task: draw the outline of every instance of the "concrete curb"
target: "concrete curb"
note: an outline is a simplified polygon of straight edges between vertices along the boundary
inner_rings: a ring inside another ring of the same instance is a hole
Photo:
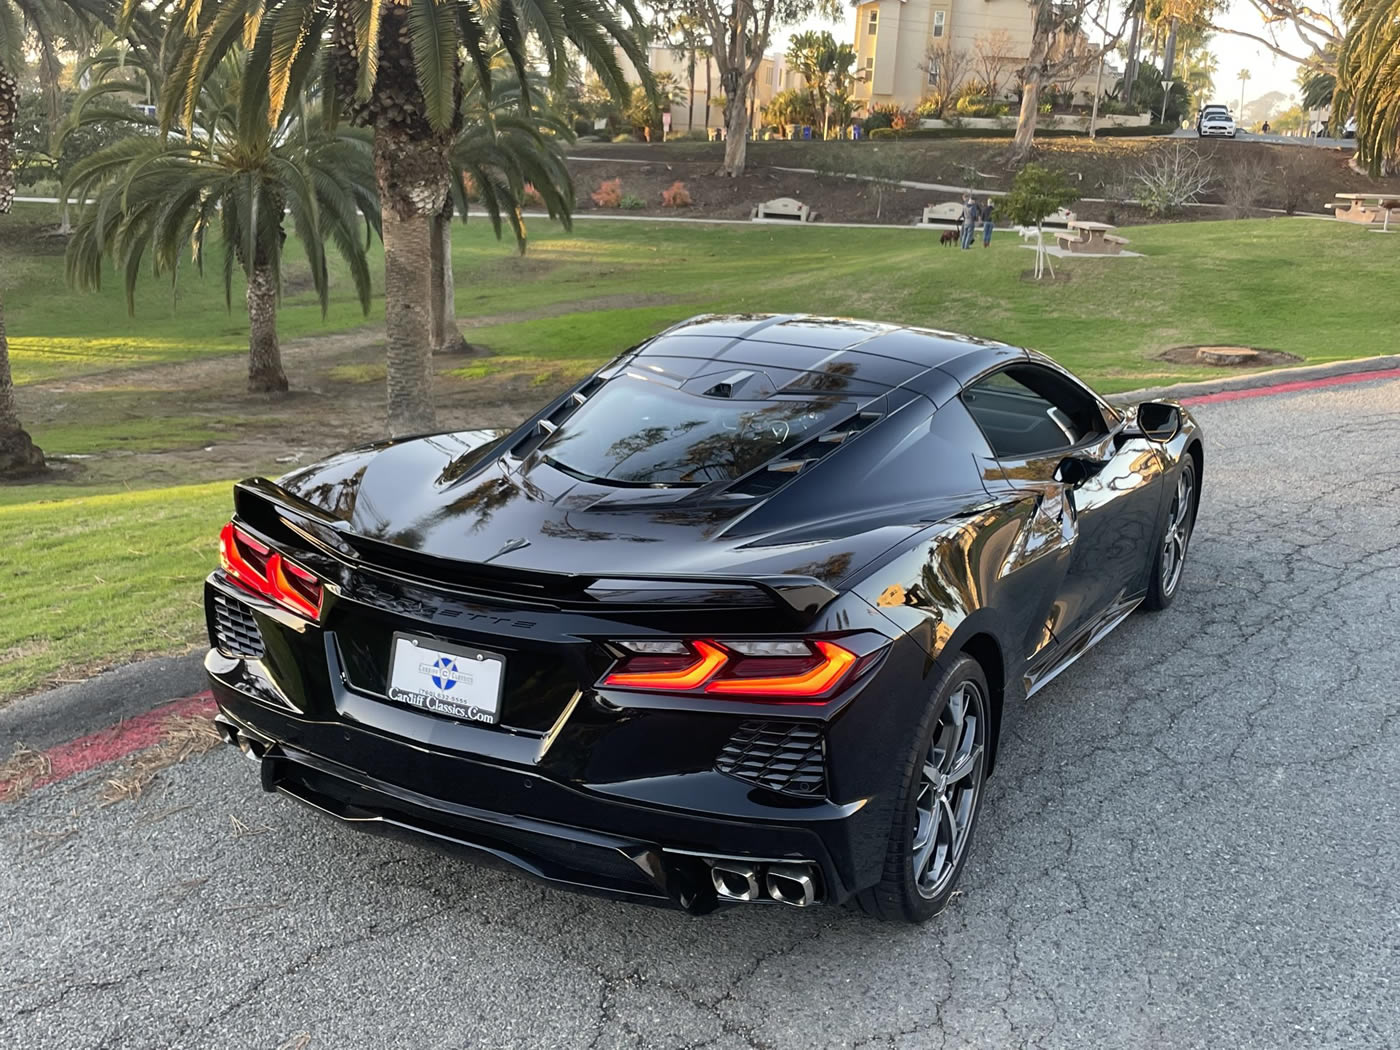
[[[209,688],[203,668],[203,648],[189,654],[144,660],[108,671],[86,680],[18,699],[0,709],[0,762],[9,757],[17,744],[41,751],[141,714],[170,700],[192,696]]]
[[[1286,383],[1310,381],[1360,373],[1386,371],[1400,367],[1400,355],[1386,355],[1317,365],[1281,368],[1239,376],[1217,378],[1141,389],[1110,395],[1106,399],[1113,403],[1134,403],[1165,398],[1180,399],[1230,391],[1256,389]]]

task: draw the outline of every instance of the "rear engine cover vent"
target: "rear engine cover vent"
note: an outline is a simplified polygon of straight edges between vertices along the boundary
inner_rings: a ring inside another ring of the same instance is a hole
[[[725,491],[731,494],[762,496],[776,489],[880,419],[881,412],[866,410],[855,414],[799,446],[784,453],[781,458],[771,461],[763,467],[738,480]]]
[[[745,721],[734,733],[717,758],[716,770],[775,791],[798,796],[815,797],[825,794],[824,744],[820,728],[810,724],[760,721]]]
[[[214,593],[213,643],[224,655],[249,659],[261,659],[265,654],[264,644],[251,610],[245,605],[221,593]]]

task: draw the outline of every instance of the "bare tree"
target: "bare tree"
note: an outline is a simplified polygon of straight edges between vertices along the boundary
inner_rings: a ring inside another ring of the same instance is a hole
[[[999,29],[977,36],[973,43],[973,66],[977,77],[988,99],[995,100],[1000,93],[1006,74],[1014,63],[1013,44],[1010,33],[1003,29]]]
[[[927,85],[945,101],[950,101],[972,66],[973,56],[966,50],[954,47],[947,41],[929,45],[923,62],[919,67],[927,73]]]
[[[1092,67],[1104,53],[1116,46],[1131,20],[1131,7],[1124,10],[1116,30],[1110,31],[1103,26],[1102,18],[1109,10],[1108,0],[1031,0],[1034,18],[1031,53],[1020,73],[1022,92],[1020,111],[1012,151],[1012,162],[1021,163],[1028,157],[1033,143],[1040,102],[1040,93],[1045,84],[1056,82],[1072,69],[1082,74]],[[1082,35],[1091,23],[1105,35],[1100,44],[1090,44],[1086,37],[1081,44],[1067,46],[1071,38]]]
[[[774,28],[817,16],[834,20],[840,12],[840,0],[698,0],[698,14],[708,27],[714,59],[719,70],[724,99],[724,119],[726,143],[723,173],[732,176],[742,176],[746,162],[747,140],[751,117],[748,103],[753,92],[754,82]]]

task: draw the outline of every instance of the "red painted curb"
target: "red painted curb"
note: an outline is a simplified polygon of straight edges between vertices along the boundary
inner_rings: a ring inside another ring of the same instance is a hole
[[[1354,373],[1311,380],[1293,381],[1264,387],[1227,391],[1180,399],[1183,405],[1195,405],[1233,401],[1256,397],[1342,385],[1370,380],[1400,378],[1400,368]]]
[[[164,720],[172,716],[208,716],[213,714],[215,706],[211,692],[206,692],[175,700],[157,707],[146,713],[49,749],[44,753],[49,763],[49,773],[31,783],[30,787],[40,787],[67,779],[102,764],[117,760],[140,750],[154,746],[161,741]],[[0,799],[6,796],[12,782],[0,780]]]

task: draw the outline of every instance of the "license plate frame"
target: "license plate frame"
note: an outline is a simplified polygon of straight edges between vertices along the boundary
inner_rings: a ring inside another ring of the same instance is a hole
[[[506,658],[499,653],[404,632],[392,634],[386,694],[391,701],[444,717],[477,724],[499,725],[506,664]]]

